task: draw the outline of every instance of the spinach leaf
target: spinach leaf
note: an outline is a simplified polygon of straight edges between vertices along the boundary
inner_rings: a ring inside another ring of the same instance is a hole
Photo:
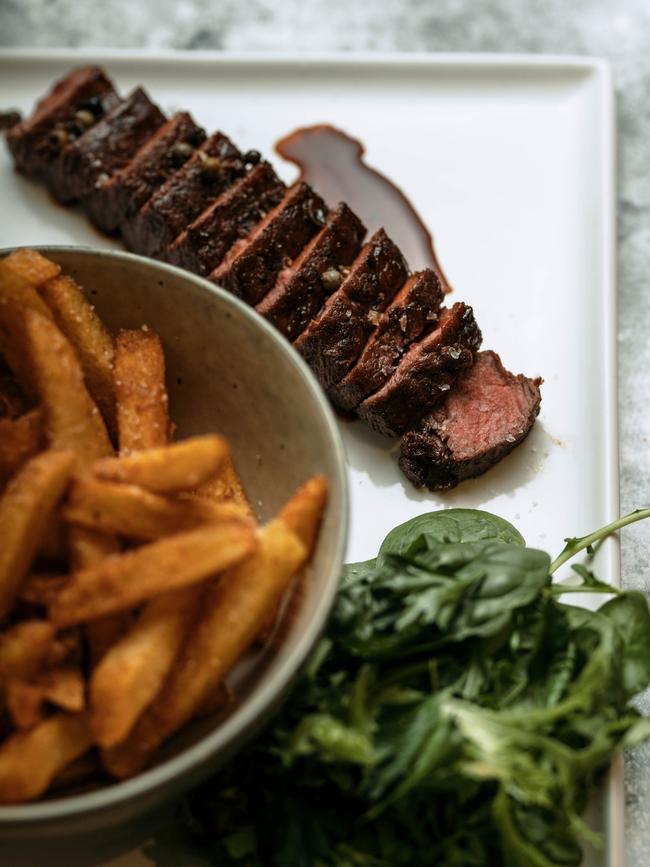
[[[411,556],[388,554],[375,569],[346,576],[332,620],[332,630],[338,641],[351,653],[368,658],[428,650],[474,636],[495,636],[511,622],[515,612],[532,601],[549,582],[549,557],[545,552],[489,541],[451,544],[440,543]]]
[[[510,523],[499,517],[479,510],[461,509],[449,509],[418,516],[394,528],[386,537],[379,551],[378,560],[380,565],[388,554],[395,554],[411,558],[440,544],[488,541],[495,541],[510,545],[524,546],[525,542],[522,536]]]
[[[630,698],[645,688],[650,680],[650,615],[645,597],[637,591],[630,591],[609,601],[599,609],[599,613],[610,619],[614,624],[622,644],[621,660],[622,664],[622,675],[626,698]]]

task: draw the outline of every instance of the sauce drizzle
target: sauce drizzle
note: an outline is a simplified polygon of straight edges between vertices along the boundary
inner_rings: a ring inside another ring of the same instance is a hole
[[[311,185],[332,205],[344,201],[355,211],[366,225],[369,236],[383,226],[400,248],[412,270],[430,267],[437,272],[446,291],[452,291],[436,257],[431,234],[408,198],[390,179],[366,164],[363,158],[365,151],[363,143],[327,123],[298,129],[276,142],[275,149],[280,156],[298,166],[301,180]]]

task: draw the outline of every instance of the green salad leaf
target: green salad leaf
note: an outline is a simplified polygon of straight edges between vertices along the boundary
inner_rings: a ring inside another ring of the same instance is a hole
[[[552,572],[574,551],[583,550],[630,521],[624,518],[590,536],[571,541],[553,565],[546,553],[526,547],[520,534],[505,521],[482,511],[450,510],[418,517],[392,530],[374,560],[347,566],[329,629],[281,711],[265,733],[224,770],[186,799],[180,830],[216,864],[225,867],[503,867],[580,867],[583,841],[596,839],[581,818],[588,800],[616,752],[650,736],[650,720],[641,717],[630,700],[650,684],[650,611],[643,595],[611,588],[583,566],[576,569],[581,584],[552,584]],[[562,596],[577,591],[610,595],[597,611],[564,603]]]

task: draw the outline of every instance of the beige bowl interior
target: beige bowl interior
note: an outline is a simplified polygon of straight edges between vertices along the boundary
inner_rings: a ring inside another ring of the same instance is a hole
[[[243,700],[222,719],[209,719],[191,727],[169,744],[155,767],[130,781],[24,806],[0,808],[0,840],[27,832],[33,834],[36,824],[49,833],[65,833],[114,824],[145,811],[178,793],[220,764],[247,741],[274,708],[322,632],[335,594],[344,553],[347,519],[344,459],[335,419],[316,381],[291,346],[252,310],[227,293],[181,270],[123,253],[66,248],[40,248],[78,280],[110,329],[152,327],[161,335],[165,352],[171,416],[177,426],[177,439],[213,430],[226,435],[255,510],[262,521],[273,515],[305,479],[320,472],[329,480],[330,498],[316,554],[304,582],[298,608],[281,628],[281,640],[272,652],[246,660],[235,675]]]

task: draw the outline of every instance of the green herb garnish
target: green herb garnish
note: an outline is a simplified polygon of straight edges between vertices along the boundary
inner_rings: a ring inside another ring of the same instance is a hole
[[[617,750],[650,736],[650,719],[642,718],[630,701],[650,683],[650,615],[645,598],[637,592],[623,592],[600,581],[586,566],[575,567],[576,583],[551,585],[551,575],[560,565],[626,524],[650,515],[643,509],[582,539],[571,540],[553,564],[546,553],[526,547],[517,529],[498,517],[474,510],[448,510],[419,517],[391,531],[374,561],[347,566],[328,632],[279,715],[263,735],[219,775],[190,796],[185,806],[185,832],[201,843],[212,863],[232,867],[502,867],[552,867],[582,863],[582,842],[595,839],[581,818],[589,797]],[[567,604],[560,597],[575,590],[612,594],[597,612]]]

